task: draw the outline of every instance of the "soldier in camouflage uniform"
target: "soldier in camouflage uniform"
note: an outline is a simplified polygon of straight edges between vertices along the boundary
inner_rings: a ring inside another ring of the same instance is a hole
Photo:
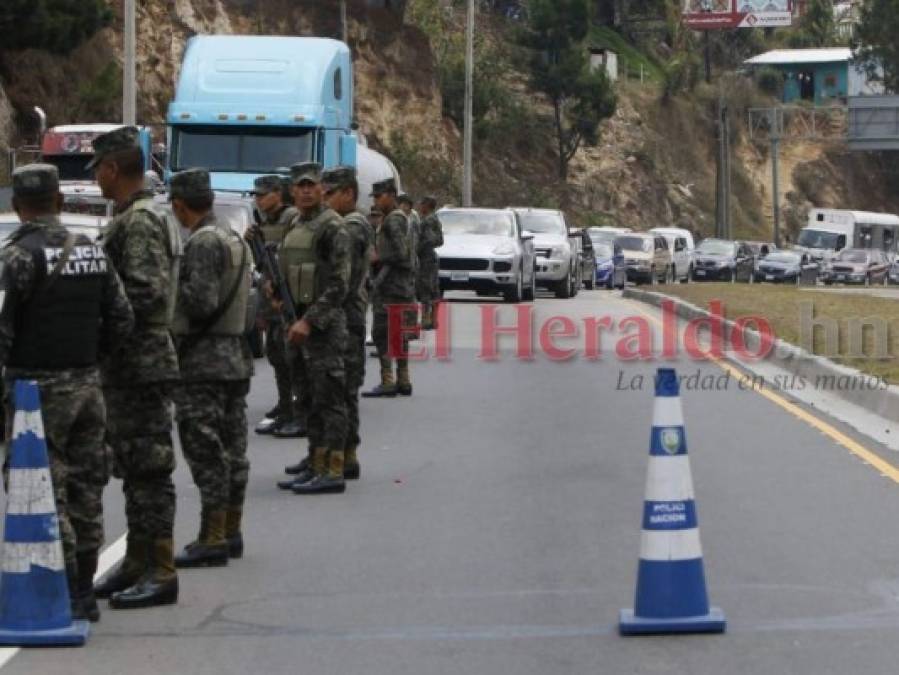
[[[217,221],[212,211],[214,199],[208,172],[200,168],[176,173],[170,180],[170,195],[173,212],[180,223],[191,232],[184,251],[173,331],[176,335],[181,378],[176,397],[176,417],[182,449],[201,497],[202,510],[199,536],[175,558],[177,567],[221,566],[227,564],[229,556],[240,557],[243,551],[243,540],[240,527],[248,477],[246,403],[252,372],[252,356],[245,338],[248,295],[250,290],[252,254],[240,235]]]
[[[83,235],[70,235],[57,217],[62,204],[56,167],[38,164],[21,167],[13,173],[13,205],[23,225],[15,231],[0,254],[0,366],[4,368],[7,399],[15,379],[36,380],[40,391],[44,428],[74,617],[99,620],[99,610],[93,594],[93,580],[103,539],[102,492],[109,478],[109,461],[104,440],[106,419],[98,363],[100,353],[115,349],[133,329],[134,317],[120,280],[101,249]]]
[[[173,536],[176,499],[172,474],[176,466],[172,435],[172,406],[169,388],[179,377],[177,357],[170,332],[174,308],[181,243],[178,226],[160,210],[143,184],[143,157],[136,127],[124,127],[95,138],[95,155],[91,165],[104,197],[115,201],[115,214],[103,237],[104,250],[120,276],[137,319],[135,330],[121,347],[102,361],[101,370],[108,415],[107,440],[113,451],[113,475],[122,479],[128,530],[126,555],[122,563],[95,587],[98,597],[110,597],[110,607],[124,609],[176,603],[178,591]]]
[[[278,395],[278,403],[257,426],[255,432],[261,434],[271,434],[284,438],[300,437],[305,435],[304,416],[299,408],[299,395],[295,390],[290,368],[283,321],[279,312],[269,306],[261,313],[266,325],[266,354],[274,372]],[[277,249],[289,225],[298,214],[297,209],[284,203],[283,196],[283,182],[280,175],[267,175],[256,179],[254,185],[255,202],[262,219],[260,227],[267,246]]]
[[[422,307],[422,328],[426,330],[433,330],[436,326],[436,307],[440,297],[439,284],[439,257],[435,250],[442,246],[444,242],[442,227],[435,213],[437,204],[436,200],[432,197],[425,197],[420,201],[419,210],[422,217],[418,247],[418,258],[419,264],[416,280],[416,296]]]
[[[408,362],[409,336],[415,325],[413,256],[409,220],[402,210],[397,207],[397,188],[394,179],[388,179],[374,184],[372,195],[378,208],[387,215],[378,232],[373,260],[377,273],[373,283],[372,305],[373,309],[373,328],[372,333],[378,353],[381,367],[381,383],[372,390],[363,393],[363,397],[395,397],[397,393],[407,396],[413,394]],[[391,329],[403,331],[401,336],[389,334]],[[396,380],[393,373],[393,359],[396,356]]]
[[[346,316],[343,308],[350,278],[350,240],[340,215],[322,205],[321,166],[314,163],[297,164],[291,169],[295,203],[301,212],[283,239],[279,261],[282,273],[290,289],[299,320],[288,329],[288,339],[297,351],[294,366],[299,377],[304,409],[308,411],[308,469],[294,478],[279,483],[279,487],[301,494],[337,493],[346,490],[343,473],[346,436],[345,376],[344,359],[347,339]]]
[[[370,260],[374,237],[366,219],[356,208],[359,190],[355,169],[351,167],[339,167],[325,173],[323,183],[329,206],[342,216],[351,239],[351,273],[345,308],[349,338],[345,354],[347,422],[348,422],[344,462],[344,477],[351,480],[359,479],[361,472],[357,451],[360,444],[359,391],[364,383],[365,373],[365,347],[368,300],[367,284],[369,279]]]

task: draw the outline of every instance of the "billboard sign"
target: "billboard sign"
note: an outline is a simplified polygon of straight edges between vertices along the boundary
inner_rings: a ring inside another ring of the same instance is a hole
[[[792,22],[792,0],[684,0],[683,17],[687,27],[696,30],[733,29],[740,28],[773,28],[790,26]]]

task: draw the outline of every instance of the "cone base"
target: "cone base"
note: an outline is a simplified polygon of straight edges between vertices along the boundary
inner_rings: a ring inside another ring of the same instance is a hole
[[[632,609],[621,610],[619,618],[619,632],[622,636],[705,633],[723,633],[726,629],[726,619],[721,609],[712,607],[707,615],[691,617],[683,617],[666,619],[660,618],[636,617]]]
[[[90,633],[90,626],[88,621],[82,620],[72,621],[71,626],[50,630],[12,630],[0,628],[0,646],[17,646],[21,647],[38,646],[83,646],[86,642]]]

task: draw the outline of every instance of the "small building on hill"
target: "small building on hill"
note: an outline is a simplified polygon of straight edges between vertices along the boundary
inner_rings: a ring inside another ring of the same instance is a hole
[[[845,102],[850,96],[857,96],[883,94],[882,83],[870,78],[866,72],[853,61],[851,48],[824,48],[817,49],[773,50],[749,59],[744,63],[753,68],[772,68],[779,71],[783,77],[783,103],[807,101],[820,105],[835,101]]]

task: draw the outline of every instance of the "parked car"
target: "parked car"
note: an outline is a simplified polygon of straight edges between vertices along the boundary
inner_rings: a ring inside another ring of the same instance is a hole
[[[888,283],[890,264],[882,251],[875,249],[868,249],[853,248],[842,250],[834,256],[825,268],[822,276],[826,286],[835,283],[862,284],[866,286]]]
[[[537,285],[554,291],[557,298],[568,298],[576,296],[583,276],[579,268],[577,249],[569,240],[569,231],[564,214],[560,211],[545,209],[517,208],[513,209],[522,231],[526,231],[534,234],[534,245],[537,258]]]
[[[620,245],[616,241],[602,242],[594,246],[596,257],[595,283],[610,290],[614,288],[624,289],[627,278],[627,268],[623,251]]]
[[[671,254],[666,240],[663,236],[644,233],[632,233],[617,237],[616,242],[622,249],[624,254],[627,272],[627,280],[637,283],[648,283],[654,285],[658,283],[667,283],[673,280],[673,267]]]
[[[683,282],[688,282],[692,276],[695,245],[692,233],[688,230],[681,228],[667,227],[651,228],[650,233],[663,236],[668,241],[675,268],[675,278]]]
[[[520,222],[513,211],[506,209],[445,208],[438,211],[437,216],[443,228],[444,245],[437,250],[440,262],[440,290],[472,290],[482,294],[501,293],[506,302],[516,303],[534,299],[537,282],[534,234],[522,230]]]
[[[693,280],[698,281],[714,280],[735,282],[739,281],[752,282],[755,266],[755,260],[750,248],[743,242],[719,239],[709,238],[701,242],[695,252]]]
[[[754,282],[791,283],[799,284],[802,276],[802,266],[807,262],[807,257],[800,252],[785,250],[774,250],[761,259],[756,261],[754,275]]]
[[[574,229],[570,231],[570,238],[574,240],[578,243],[579,258],[579,268],[581,272],[581,280],[584,286],[589,290],[595,289],[595,281],[597,260],[593,241],[585,229]]]

